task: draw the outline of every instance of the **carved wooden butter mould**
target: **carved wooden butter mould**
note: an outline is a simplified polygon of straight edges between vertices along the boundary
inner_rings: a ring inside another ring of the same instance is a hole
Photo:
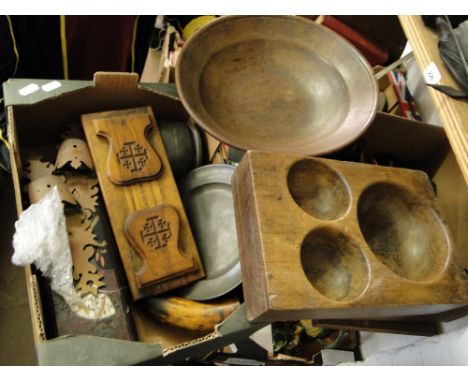
[[[188,284],[205,276],[203,268],[177,188],[163,143],[151,107],[82,115],[82,121],[86,136],[95,165],[97,174],[114,234],[126,273],[132,295],[135,300],[146,296],[159,294]]]
[[[260,321],[331,318],[387,318],[443,312],[468,303],[468,281],[463,269],[455,263],[451,239],[441,215],[430,181],[424,172],[315,158],[305,158],[286,154],[250,151],[244,156],[233,177],[234,197],[245,301],[249,320]]]

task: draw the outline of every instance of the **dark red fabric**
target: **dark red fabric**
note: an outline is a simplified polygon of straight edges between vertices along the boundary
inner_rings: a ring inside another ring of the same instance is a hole
[[[389,55],[389,51],[379,46],[376,42],[372,41],[369,37],[365,36],[333,16],[325,16],[322,22],[323,25],[331,29],[343,37],[356,47],[369,62],[371,66],[378,65],[383,65],[388,61]]]
[[[67,46],[68,68],[69,78],[74,79],[91,80],[96,71],[127,71],[131,70],[131,53],[134,23],[137,16],[66,16],[66,30]]]

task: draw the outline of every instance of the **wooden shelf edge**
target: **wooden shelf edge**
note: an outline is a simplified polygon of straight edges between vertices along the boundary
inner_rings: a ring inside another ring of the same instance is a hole
[[[455,100],[436,90],[429,88],[428,90],[440,117],[451,146],[454,152],[466,183],[468,184],[468,122],[468,103],[460,100]],[[441,74],[442,78],[440,82],[445,85],[458,87],[457,83],[445,66],[440,57],[437,45],[437,37],[435,33],[425,26],[421,16],[408,16],[399,16],[400,23],[414,51],[415,57],[422,71],[430,65],[434,61]]]

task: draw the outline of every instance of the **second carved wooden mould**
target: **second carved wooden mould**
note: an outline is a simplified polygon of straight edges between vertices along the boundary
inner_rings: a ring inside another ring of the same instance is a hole
[[[244,156],[233,177],[234,201],[245,298],[248,319],[252,321],[269,321],[307,319],[387,318],[440,313],[468,304],[468,285],[466,273],[455,261],[452,242],[427,175],[418,171],[315,158],[308,158],[279,153],[250,151]]]

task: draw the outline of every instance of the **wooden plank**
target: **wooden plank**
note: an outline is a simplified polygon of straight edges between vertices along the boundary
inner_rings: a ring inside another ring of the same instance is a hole
[[[306,319],[375,319],[440,313],[468,304],[468,277],[454,259],[454,248],[430,182],[426,174],[420,171],[317,158],[307,158],[281,153],[248,151],[233,175],[234,202],[247,318],[254,322]]]
[[[461,100],[455,100],[440,92],[428,87],[428,90],[440,117],[464,177],[466,184],[468,182],[468,104]],[[424,71],[431,63],[435,63],[441,75],[441,84],[459,88],[459,86],[448,70],[440,57],[437,45],[438,38],[436,33],[424,25],[423,21],[421,16],[399,16],[400,22],[407,37],[413,48],[416,59],[420,67]]]
[[[313,321],[314,326],[333,329],[352,330],[389,333],[394,333],[414,335],[431,336],[443,333],[442,322],[449,322],[467,315],[468,313],[468,306],[459,308],[438,314],[432,315],[409,317],[402,317],[397,320],[318,320]]]
[[[132,297],[136,300],[147,296],[159,294],[188,284],[205,276],[203,268],[182,202],[173,176],[168,159],[151,107],[138,108],[82,115],[83,126],[94,163],[115,238],[117,243],[131,291]],[[173,207],[177,212],[179,219],[179,242],[177,247],[182,255],[192,259],[195,264],[195,270],[176,277],[161,280],[151,283],[143,276],[146,272],[145,267],[147,263],[137,252],[127,239],[124,231],[126,218],[132,213],[161,205],[167,205]],[[158,179],[126,185],[115,185],[108,176],[107,167],[107,161],[109,145],[106,139],[98,135],[98,130],[101,123],[96,121],[112,118],[132,117],[143,114],[147,116],[153,128],[147,130],[147,138],[158,154],[162,164],[162,168]]]
[[[454,155],[450,149],[441,165],[437,170],[432,180],[436,184],[438,200],[444,213],[445,219],[453,238],[455,250],[455,255],[462,266],[468,270],[468,237],[467,233],[468,211],[468,186],[464,181]]]
[[[364,331],[386,333],[401,334],[423,336],[431,336],[441,334],[442,332],[440,323],[428,321],[395,321],[373,320],[314,320],[312,325],[319,327],[331,329],[354,331]]]

